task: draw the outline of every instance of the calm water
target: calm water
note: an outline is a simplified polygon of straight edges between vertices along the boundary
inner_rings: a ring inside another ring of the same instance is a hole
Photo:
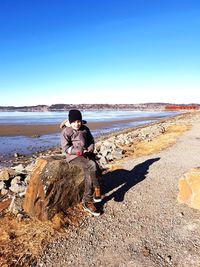
[[[170,112],[157,112],[135,111],[83,111],[83,119],[85,119],[89,122],[99,121],[119,121],[110,128],[107,127],[103,129],[92,131],[92,133],[95,137],[101,135],[112,132],[127,128],[139,126],[147,123],[146,119],[140,121],[125,123],[124,124],[123,120],[134,118],[140,118],[155,117],[152,121],[159,120],[157,117],[170,117],[175,115],[178,113]],[[59,133],[55,134],[44,135],[38,138],[34,138],[22,136],[0,137],[0,164],[4,159],[12,157],[16,152],[25,155],[40,151],[60,145],[60,137]],[[67,118],[67,112],[0,112],[0,124],[56,124],[60,124],[63,120]],[[148,121],[149,124],[151,122],[149,119]]]
[[[62,121],[67,118],[67,112],[0,112],[0,124],[54,124],[58,124]],[[121,120],[133,118],[151,117],[164,116],[162,117],[170,116],[175,113],[171,112],[157,112],[135,111],[112,111],[108,110],[110,111],[84,111],[82,112],[83,116],[83,119],[87,120],[88,122],[99,121],[104,121]]]

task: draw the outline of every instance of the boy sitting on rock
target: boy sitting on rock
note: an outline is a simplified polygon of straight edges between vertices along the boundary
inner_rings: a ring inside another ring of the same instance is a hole
[[[69,110],[68,119],[68,123],[65,120],[63,129],[61,133],[61,144],[63,152],[65,152],[67,161],[82,168],[84,172],[84,180],[85,184],[83,198],[83,208],[90,213],[95,216],[99,216],[101,214],[97,210],[93,203],[94,202],[100,202],[101,198],[100,187],[98,179],[97,174],[99,167],[97,163],[94,159],[94,153],[93,155],[94,147],[94,139],[88,127],[86,127],[83,123],[87,123],[82,120],[82,115],[80,111],[75,109]]]

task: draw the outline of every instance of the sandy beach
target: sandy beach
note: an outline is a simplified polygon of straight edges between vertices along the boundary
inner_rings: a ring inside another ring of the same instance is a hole
[[[0,125],[0,136],[30,136],[28,137],[34,136],[38,136],[48,134],[59,133],[61,130],[58,124],[54,124],[42,125],[41,124],[35,125],[23,125],[19,124],[15,125],[8,125],[2,124],[4,125]],[[118,120],[99,122],[91,122],[87,123],[87,126],[92,130],[107,128],[112,128],[114,125],[119,124],[124,124],[132,122],[147,121],[157,120],[158,119],[163,117],[144,117],[142,118],[137,118],[122,120]]]

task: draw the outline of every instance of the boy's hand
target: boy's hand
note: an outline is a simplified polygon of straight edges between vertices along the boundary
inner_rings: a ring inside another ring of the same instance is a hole
[[[83,148],[81,147],[73,147],[71,151],[71,154],[79,156],[82,156],[83,154]]]
[[[78,156],[82,156],[83,155],[81,151],[77,151],[76,154]]]

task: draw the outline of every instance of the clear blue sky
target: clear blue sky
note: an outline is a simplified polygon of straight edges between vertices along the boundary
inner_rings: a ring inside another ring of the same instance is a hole
[[[184,103],[200,103],[200,1],[185,0],[73,0],[0,0],[0,106],[13,105],[17,106],[26,105],[65,103],[128,103],[161,102]]]

